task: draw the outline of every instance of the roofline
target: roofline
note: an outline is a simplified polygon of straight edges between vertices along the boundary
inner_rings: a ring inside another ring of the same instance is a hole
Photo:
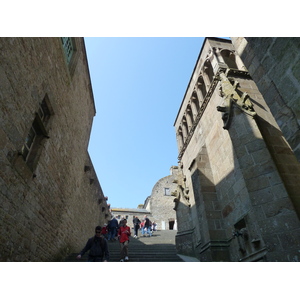
[[[111,212],[115,211],[122,212],[134,212],[138,213],[136,212],[150,213],[149,211],[145,209],[131,208],[111,208]]]
[[[204,41],[203,42],[202,46],[197,59],[192,73],[188,84],[183,98],[179,109],[175,120],[173,126],[175,126],[175,124],[177,121],[179,114],[188,90],[191,82],[199,60],[203,50],[205,44],[208,39],[222,42],[226,42],[226,41],[231,43],[231,40],[221,38],[211,37],[205,37]]]
[[[88,76],[89,84],[89,89],[93,104],[94,112],[94,117],[96,114],[96,108],[94,96],[92,82],[91,78],[89,65],[88,58],[87,54],[85,41],[84,37],[82,37],[83,45],[83,52],[86,63],[87,72]]]

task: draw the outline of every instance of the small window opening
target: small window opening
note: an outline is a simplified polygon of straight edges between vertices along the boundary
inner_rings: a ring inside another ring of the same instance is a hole
[[[170,188],[164,188],[164,195],[166,196],[170,196]]]
[[[41,151],[41,142],[45,137],[49,138],[47,133],[46,126],[47,122],[51,115],[49,107],[47,103],[47,94],[40,104],[37,112],[28,134],[23,145],[21,150],[21,154],[24,160],[31,170],[33,171],[37,162],[39,152]]]
[[[173,230],[174,228],[175,220],[172,218],[170,218],[169,221],[169,230]]]
[[[74,43],[73,45],[72,38],[68,37],[62,37],[61,39],[63,47],[67,61],[68,64],[70,64],[73,54],[75,50]]]

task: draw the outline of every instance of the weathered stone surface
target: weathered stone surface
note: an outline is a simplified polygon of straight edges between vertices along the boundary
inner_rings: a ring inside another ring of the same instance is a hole
[[[180,204],[176,209],[179,233],[190,232],[186,237],[195,255],[202,261],[215,261],[227,259],[231,261],[297,261],[295,254],[300,250],[298,231],[300,227],[299,217],[300,201],[296,191],[300,181],[299,172],[299,159],[291,149],[297,150],[299,145],[291,144],[297,135],[299,128],[292,105],[295,95],[300,96],[300,85],[297,79],[298,72],[293,63],[299,61],[299,51],[295,52],[295,40],[271,38],[235,38],[232,45],[229,41],[207,37],[204,44],[174,124],[178,138],[179,162],[186,179],[186,185],[189,189],[190,203],[189,214],[184,214],[188,209]],[[185,127],[184,118],[192,102],[199,100],[200,112],[195,112],[195,122],[191,126],[194,130]],[[202,98],[198,82],[203,79],[207,91]],[[177,246],[184,254],[183,239],[177,239]],[[207,201],[206,192],[214,195],[214,201]],[[288,247],[283,247],[283,237],[286,232]],[[248,69],[253,79],[244,71]],[[224,63],[229,68],[224,70]],[[197,90],[198,99],[194,94]]]
[[[104,196],[87,151],[90,131],[95,110],[92,94],[83,38],[74,39],[77,51],[74,53],[72,65],[67,66],[60,38],[0,38],[0,58],[1,62],[0,73],[1,82],[0,105],[0,210],[1,227],[0,261],[44,261],[57,260],[65,254],[66,249],[72,248],[77,251],[82,248],[82,244],[94,231],[95,226],[103,224],[109,211],[105,200],[103,213],[97,201]],[[51,112],[48,122],[44,124],[48,137],[41,138],[34,164],[29,166],[20,154],[23,145],[39,109],[40,104],[46,96]],[[85,172],[85,165],[90,165],[90,172]],[[95,181],[90,185],[90,179]]]

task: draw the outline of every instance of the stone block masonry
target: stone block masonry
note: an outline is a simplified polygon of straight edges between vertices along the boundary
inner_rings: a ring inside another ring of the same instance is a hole
[[[95,226],[104,224],[110,215],[108,206],[87,150],[92,123],[95,112],[94,101],[90,81],[84,42],[82,38],[68,39],[73,48],[71,57],[67,61],[61,38],[0,38],[0,79],[1,83],[0,102],[0,218],[1,225],[0,244],[0,261],[58,261],[71,251],[80,251],[89,236],[93,236]]]
[[[191,255],[192,251],[200,261],[299,261],[300,199],[296,189],[299,184],[298,136],[299,132],[296,103],[299,98],[299,81],[297,81],[299,54],[295,52],[295,45],[299,45],[299,40],[292,39],[280,40],[273,38],[236,38],[232,42],[216,38],[206,38],[174,124],[176,131],[179,153],[179,166],[182,171],[188,196],[188,207],[182,193],[176,208],[178,231],[176,242],[180,253]]]

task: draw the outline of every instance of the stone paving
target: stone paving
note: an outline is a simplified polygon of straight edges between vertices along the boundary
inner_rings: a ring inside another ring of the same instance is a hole
[[[139,236],[137,239],[132,237],[130,238],[129,249],[129,262],[173,262],[194,261],[198,261],[191,258],[177,254],[175,243],[175,238],[177,231],[173,230],[166,230],[162,231],[155,231],[151,237],[145,236]],[[113,242],[109,240],[110,262],[120,262],[120,247],[118,241]],[[76,260],[77,253],[72,253],[67,257],[65,261],[74,262],[79,260]],[[87,260],[87,255],[86,253],[80,261],[83,262]]]

